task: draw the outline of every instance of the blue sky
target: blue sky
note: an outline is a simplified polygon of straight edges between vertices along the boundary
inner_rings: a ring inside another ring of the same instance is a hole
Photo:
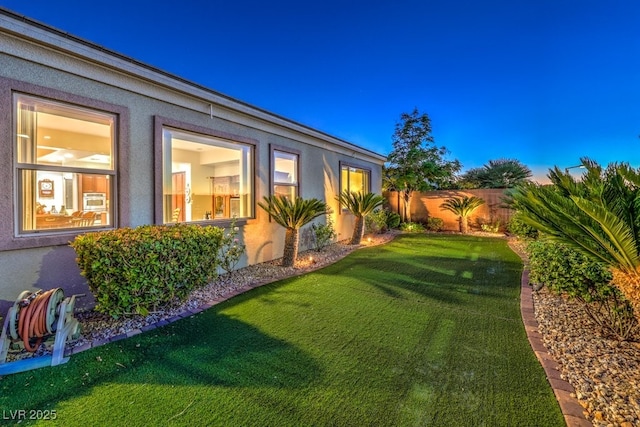
[[[248,0],[218,1],[112,0],[108,2],[23,0],[0,0],[1,6],[238,99],[386,155],[391,151],[391,136],[401,113],[417,108],[431,117],[436,144],[447,147],[450,159],[458,158],[466,169],[481,166],[494,158],[518,159],[542,177],[551,166],[572,167],[585,155],[603,164],[622,160],[640,167],[640,5],[637,0],[437,1],[256,1]]]

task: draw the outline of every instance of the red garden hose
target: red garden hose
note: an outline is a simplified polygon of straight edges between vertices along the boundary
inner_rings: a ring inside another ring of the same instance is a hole
[[[42,342],[44,335],[51,332],[47,324],[47,312],[51,298],[59,288],[55,288],[40,294],[28,302],[27,306],[21,308],[18,321],[18,333],[24,344],[26,350],[30,352],[35,352]],[[35,345],[31,347],[30,338],[38,338]]]

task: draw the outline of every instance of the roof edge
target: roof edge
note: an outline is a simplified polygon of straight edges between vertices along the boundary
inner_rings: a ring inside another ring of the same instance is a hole
[[[52,35],[65,39],[73,44],[82,46],[133,66],[119,71],[127,73],[162,86],[166,86],[184,93],[204,100],[211,103],[221,104],[225,107],[290,129],[363,154],[383,162],[386,161],[386,156],[312,127],[216,91],[210,88],[130,57],[59,29],[0,6],[0,15],[22,23],[27,26],[36,28]],[[66,49],[57,44],[50,43],[35,33],[27,33],[7,28],[2,28],[8,31],[58,50],[66,51],[98,63],[104,66],[113,67],[102,60],[89,57],[86,52]],[[170,86],[160,78],[152,79],[140,72],[136,72],[136,68],[176,82],[179,86]],[[215,99],[209,99],[195,92],[203,92]],[[188,91],[190,87],[194,91]]]

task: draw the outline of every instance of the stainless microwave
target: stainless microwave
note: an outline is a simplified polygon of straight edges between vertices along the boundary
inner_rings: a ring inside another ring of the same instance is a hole
[[[105,193],[83,193],[83,211],[107,211],[107,199]]]

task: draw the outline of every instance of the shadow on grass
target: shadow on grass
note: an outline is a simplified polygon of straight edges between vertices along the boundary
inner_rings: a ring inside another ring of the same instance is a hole
[[[469,294],[501,299],[512,297],[504,292],[504,287],[512,287],[516,293],[519,288],[519,279],[523,265],[517,260],[510,262],[499,262],[481,258],[471,263],[469,259],[457,259],[449,257],[430,256],[422,260],[418,257],[397,257],[391,262],[379,263],[376,253],[371,256],[357,253],[324,270],[318,270],[315,274],[323,275],[329,280],[332,275],[342,274],[356,278],[358,283],[366,283],[382,291],[385,295],[395,298],[415,298],[416,294],[422,297],[448,304],[461,305],[469,302],[464,295]]]
[[[67,364],[59,366],[7,376],[0,381],[0,407],[15,409],[41,409],[54,406],[60,402],[91,393],[94,386],[100,386],[108,383],[155,384],[179,386],[196,385],[228,387],[263,387],[296,388],[305,386],[323,374],[321,367],[302,351],[288,343],[266,335],[257,329],[236,319],[219,313],[217,306],[202,313],[149,332],[74,355]]]

